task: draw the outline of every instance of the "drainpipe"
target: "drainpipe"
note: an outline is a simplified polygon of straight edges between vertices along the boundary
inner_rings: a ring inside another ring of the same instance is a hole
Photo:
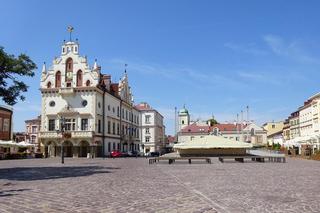
[[[122,129],[122,104],[123,100],[121,98],[120,101],[120,152],[122,147],[122,142],[124,134],[123,131],[124,133],[124,129]]]
[[[105,159],[105,88],[103,91],[103,96],[102,111],[103,111],[102,113],[103,115],[102,120],[103,136],[102,134],[103,141],[102,146],[103,152],[102,150],[103,159]]]

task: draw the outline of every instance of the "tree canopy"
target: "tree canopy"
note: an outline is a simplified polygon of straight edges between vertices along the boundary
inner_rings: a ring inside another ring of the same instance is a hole
[[[217,120],[216,121],[213,115],[212,118],[211,118],[206,122],[209,123],[210,121],[210,126],[212,126],[216,124],[219,124]]]
[[[23,76],[33,77],[34,75],[33,70],[37,68],[36,64],[25,54],[20,54],[17,58],[13,55],[8,54],[5,52],[3,47],[0,47],[0,96],[4,102],[10,105],[16,104],[19,98],[22,102],[26,98],[20,93],[27,92],[28,86],[23,82],[17,78]]]

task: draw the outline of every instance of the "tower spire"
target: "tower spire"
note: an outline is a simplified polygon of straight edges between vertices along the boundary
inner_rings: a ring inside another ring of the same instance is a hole
[[[44,61],[42,68],[42,73],[46,73],[46,63]]]

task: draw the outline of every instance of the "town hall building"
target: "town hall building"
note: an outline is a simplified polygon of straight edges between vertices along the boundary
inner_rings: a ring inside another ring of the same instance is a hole
[[[111,82],[111,75],[101,74],[101,69],[96,60],[92,66],[90,66],[86,57],[80,56],[80,46],[78,40],[74,41],[70,40],[62,44],[60,57],[55,57],[50,68],[47,68],[45,63],[42,69],[40,88],[42,97],[41,118],[41,128],[39,136],[42,151],[46,157],[53,156],[59,156],[61,152],[61,144],[63,144],[64,157],[87,157],[88,153],[92,156],[96,156],[109,155],[112,150],[119,150],[124,152],[131,151],[144,151],[141,147],[141,134],[140,130],[141,122],[141,114],[134,104],[132,92],[130,88],[126,71],[118,83]],[[61,121],[64,121],[64,129],[61,128]]]

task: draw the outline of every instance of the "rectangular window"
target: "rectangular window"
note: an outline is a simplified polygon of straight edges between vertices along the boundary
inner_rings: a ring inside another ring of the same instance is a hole
[[[113,144],[113,150],[117,149],[116,148],[116,144],[114,142]]]
[[[36,126],[32,126],[32,133],[37,133],[37,127]]]
[[[108,121],[108,134],[111,134],[111,123],[112,122]]]
[[[149,134],[150,133],[149,128],[146,128],[145,131],[146,134]]]
[[[145,137],[145,142],[150,142],[150,137],[148,136]]]
[[[146,115],[145,118],[145,123],[148,123],[146,124],[150,123],[150,115]]]
[[[124,120],[124,109],[122,109],[122,117]]]
[[[109,141],[108,146],[108,152],[111,152],[111,143]]]
[[[126,120],[128,120],[128,111],[126,109]]]
[[[9,126],[10,120],[6,118],[3,120],[3,130],[4,132],[8,132],[9,130]]]
[[[112,128],[113,126],[113,131],[112,131],[114,135],[115,133],[115,123],[113,121]]]
[[[75,119],[65,119],[65,130],[68,131],[74,131],[75,129]]]
[[[101,120],[99,118],[98,123],[98,133],[101,133]]]
[[[120,150],[120,143],[116,144],[118,145],[118,150]]]
[[[117,117],[120,117],[120,110],[118,105],[117,110]]]
[[[81,130],[88,130],[88,119],[81,119]]]
[[[117,135],[120,135],[120,124],[118,122],[117,127]]]
[[[55,131],[55,120],[53,119],[49,119],[48,131]]]
[[[0,132],[4,131],[3,130],[3,125],[2,118],[0,118]]]

